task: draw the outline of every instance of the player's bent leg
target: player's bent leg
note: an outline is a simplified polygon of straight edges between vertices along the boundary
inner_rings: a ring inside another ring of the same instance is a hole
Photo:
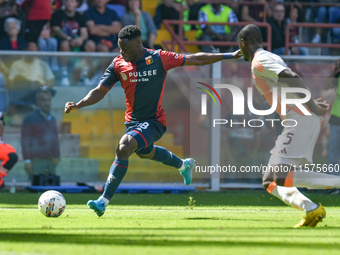
[[[137,142],[134,138],[129,135],[125,134],[120,141],[118,146],[117,151],[116,157],[110,169],[109,175],[105,185],[103,194],[96,200],[89,200],[87,204],[99,217],[103,215],[108,204],[124,177],[127,171],[128,167],[128,159],[131,154],[136,150],[138,146]]]
[[[326,213],[324,209],[320,203],[319,206],[306,197],[295,187],[290,186],[288,187],[285,185],[291,185],[291,181],[290,177],[292,172],[287,173],[277,172],[274,173],[274,181],[268,186],[267,191],[282,200],[286,204],[306,212],[306,214],[303,218],[298,224],[294,226],[295,228],[305,226],[313,227],[325,217]],[[284,185],[280,186],[279,184]]]
[[[314,172],[302,170],[300,171],[289,172],[291,173],[286,177],[286,182],[291,184],[289,186],[304,187],[311,189],[323,189],[340,188],[340,176],[337,176],[329,174]]]
[[[140,158],[144,158],[151,159],[155,161],[159,162],[165,165],[171,166],[177,168],[184,179],[184,183],[187,185],[191,184],[192,180],[192,169],[193,169],[195,165],[195,161],[191,158],[190,158],[183,160],[176,155],[169,151],[165,148],[160,146],[153,146],[153,147],[150,153],[146,154],[143,153],[147,152],[151,150],[147,148],[143,151],[141,151],[137,152],[137,154]]]

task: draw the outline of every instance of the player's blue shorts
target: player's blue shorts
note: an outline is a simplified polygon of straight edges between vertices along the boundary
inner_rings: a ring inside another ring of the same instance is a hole
[[[136,139],[138,143],[138,148],[135,153],[142,154],[148,154],[152,151],[154,142],[155,142],[161,138],[166,131],[167,128],[156,120],[147,120],[145,121],[138,122],[134,121],[133,123],[129,123],[125,124],[126,126],[126,134],[130,135]]]

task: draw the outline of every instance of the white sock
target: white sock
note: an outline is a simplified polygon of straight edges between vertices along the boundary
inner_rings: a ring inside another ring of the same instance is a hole
[[[100,196],[99,199],[102,199],[104,201],[105,207],[107,207],[109,203],[109,200],[106,198],[102,196]]]
[[[290,174],[290,178],[293,178],[292,186],[299,187],[305,187],[311,189],[325,189],[336,188],[340,188],[340,177],[338,176],[322,173],[306,171],[301,171],[303,172],[297,171],[292,174]]]
[[[315,209],[319,206],[313,202],[305,196],[295,187],[289,187],[279,186],[274,182],[268,187],[267,191],[280,199],[285,203],[297,209],[305,211],[310,211]]]
[[[180,168],[177,170],[184,170],[185,166],[184,165],[184,160],[182,160],[182,164]]]

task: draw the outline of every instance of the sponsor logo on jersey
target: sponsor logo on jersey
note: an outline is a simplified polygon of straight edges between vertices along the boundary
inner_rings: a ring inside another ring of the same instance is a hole
[[[142,71],[134,72],[129,72],[129,77],[133,77],[138,78],[140,77],[155,76],[157,75],[157,69],[153,69],[153,70]]]
[[[127,78],[126,74],[121,72],[120,74],[123,80],[126,81],[127,79]]]
[[[146,63],[147,65],[151,65],[153,62],[152,56],[149,56],[145,58]]]

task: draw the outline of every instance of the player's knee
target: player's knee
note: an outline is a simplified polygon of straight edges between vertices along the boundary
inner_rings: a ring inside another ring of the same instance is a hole
[[[119,144],[116,152],[119,159],[120,158],[125,157],[123,158],[129,157],[132,153],[133,152],[131,146],[130,146],[127,144]]]

